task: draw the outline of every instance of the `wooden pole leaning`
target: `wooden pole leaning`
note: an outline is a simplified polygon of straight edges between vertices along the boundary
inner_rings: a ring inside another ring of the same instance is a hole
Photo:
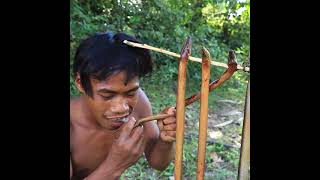
[[[199,134],[198,146],[197,163],[197,180],[203,180],[204,176],[205,168],[206,146],[207,132],[208,110],[208,100],[209,92],[210,70],[210,63],[211,61],[210,54],[207,49],[203,48],[202,48],[201,52],[202,56],[202,73],[201,94],[200,103],[200,107]]]
[[[185,116],[185,91],[186,77],[186,73],[187,61],[191,53],[191,39],[192,38],[188,37],[181,51],[179,62],[178,73],[178,82],[176,110],[176,119],[177,123],[176,132],[176,141],[175,164],[174,174],[175,180],[181,180],[182,178],[182,169],[183,147],[184,134]]]
[[[238,180],[247,180],[249,179],[250,159],[250,81],[249,81],[247,86],[247,90],[245,104],[245,109],[242,134],[241,150],[240,155],[240,159],[238,171]]]

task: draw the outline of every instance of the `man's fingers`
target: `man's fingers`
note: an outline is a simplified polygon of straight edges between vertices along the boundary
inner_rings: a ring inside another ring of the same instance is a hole
[[[176,114],[176,110],[175,107],[170,107],[167,112],[169,114]]]
[[[174,123],[176,122],[176,118],[174,117],[169,117],[167,118],[162,120],[163,125]],[[171,114],[175,115],[176,114],[176,110],[175,107],[170,107],[168,108],[167,108],[162,112],[166,114]]]
[[[176,124],[167,124],[169,125],[164,125],[163,128],[164,131],[175,131],[176,129]]]
[[[175,114],[176,112],[175,107],[169,107],[165,108],[162,112],[162,114]]]
[[[173,123],[176,123],[176,118],[174,117],[170,117],[165,119],[164,118],[163,123],[165,125]]]
[[[135,145],[135,149],[133,150],[140,153],[138,154],[142,154],[142,153],[144,149],[144,146],[145,140],[143,135],[141,135],[138,140],[138,141]]]
[[[126,122],[123,126],[123,128],[120,135],[119,139],[125,139],[129,137],[136,121],[134,117],[130,117],[128,122]]]
[[[162,112],[162,114],[164,114],[168,113],[168,112],[171,107],[169,107],[165,108]]]
[[[131,136],[133,142],[136,142],[141,139],[143,135],[143,131],[144,127],[142,126],[137,126],[139,127],[135,128]]]
[[[166,136],[168,136],[175,137],[176,135],[176,131],[164,131],[160,133],[164,135]]]
[[[175,140],[176,132],[174,131],[162,131],[160,135],[162,140],[166,142],[174,142]]]
[[[161,132],[162,129],[163,131],[163,125],[164,127],[163,122],[164,121],[159,120],[161,121],[157,121],[157,124]]]
[[[158,121],[158,126],[161,132],[160,135],[161,139],[166,142],[173,142],[175,141],[176,131],[176,118],[174,117],[168,117],[168,118]],[[175,107],[169,107],[162,111],[162,113],[167,114],[171,114],[176,115],[176,111]]]

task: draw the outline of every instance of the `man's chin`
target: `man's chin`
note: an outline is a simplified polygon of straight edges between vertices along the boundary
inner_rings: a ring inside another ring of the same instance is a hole
[[[123,123],[122,124],[118,123],[120,124],[115,124],[111,123],[113,124],[107,124],[109,125],[104,124],[100,124],[100,125],[103,129],[110,130],[117,130],[121,128]]]
[[[110,129],[111,130],[117,130],[121,128],[122,127],[115,127],[111,126]]]

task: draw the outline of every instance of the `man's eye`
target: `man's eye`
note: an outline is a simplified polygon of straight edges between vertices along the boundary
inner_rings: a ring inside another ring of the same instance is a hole
[[[128,93],[127,96],[129,97],[133,97],[138,93],[134,92],[130,92],[132,93]]]
[[[109,100],[113,98],[113,94],[112,96],[102,96],[101,94],[101,97],[105,100]]]

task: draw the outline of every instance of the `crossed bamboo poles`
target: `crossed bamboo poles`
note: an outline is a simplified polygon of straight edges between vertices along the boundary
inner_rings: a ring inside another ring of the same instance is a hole
[[[199,62],[199,58],[191,57],[191,38],[188,37],[181,51],[180,56],[175,53],[173,53],[157,48],[142,44],[135,43],[125,40],[124,43],[131,46],[153,50],[177,57],[179,57],[178,78],[178,84],[176,106],[176,114],[161,114],[140,119],[135,125],[136,127],[145,122],[156,120],[161,120],[168,117],[176,116],[177,123],[176,132],[176,140],[175,165],[174,178],[181,180],[182,178],[182,163],[185,117],[185,107],[200,99],[200,113],[198,151],[197,168],[197,180],[201,180],[204,178],[205,164],[207,130],[208,110],[208,94],[220,86],[232,76],[236,70],[242,69],[249,71],[249,67],[242,67],[237,65],[235,53],[234,51],[229,51],[228,64],[218,63],[211,60],[210,54],[207,49],[203,47],[201,51],[202,74],[201,91],[196,93],[185,100],[186,70],[188,59]],[[227,69],[221,76],[220,78],[214,81],[209,84],[210,78],[210,64],[222,67],[226,67]]]
[[[209,92],[211,92],[215,89],[220,86],[226,81],[233,75],[235,71],[239,70],[238,67],[236,60],[235,52],[231,50],[230,52],[229,50],[228,65],[227,63],[228,68],[227,69],[218,79],[214,81],[209,84]],[[154,120],[160,120],[165,118],[174,116],[174,114],[158,114],[160,115],[156,115],[143,118],[137,121],[135,127],[145,122],[151,121]],[[187,106],[195,102],[200,99],[201,92],[197,92],[189,97],[190,98],[185,99],[185,106]],[[210,53],[204,48],[203,47],[202,51],[205,51],[207,55],[208,57],[209,55],[209,63],[211,58],[210,56]],[[179,84],[179,79],[178,82]]]

